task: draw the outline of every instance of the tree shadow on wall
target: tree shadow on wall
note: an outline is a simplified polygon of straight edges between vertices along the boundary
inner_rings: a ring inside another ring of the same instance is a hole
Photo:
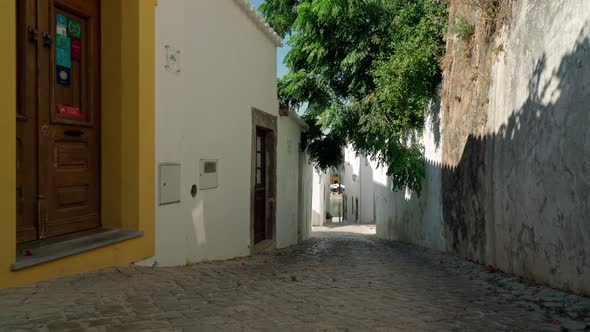
[[[425,112],[425,124],[426,128],[432,135],[433,140],[435,148],[439,150],[442,139],[441,122],[442,119],[440,115],[441,106],[442,102],[441,93],[440,90],[427,106]]]
[[[533,65],[533,70],[528,83],[528,97],[520,108],[511,110],[511,114],[495,133],[482,137],[470,136],[457,167],[442,167],[442,194],[447,250],[484,264],[492,264],[510,272],[537,280],[539,271],[548,275],[543,281],[562,283],[560,275],[577,273],[579,278],[590,269],[590,225],[586,220],[590,212],[590,100],[590,30],[586,23],[575,44],[554,69],[550,67],[547,54],[543,54]],[[514,98],[517,94],[518,72],[505,90],[507,98]],[[570,288],[571,284],[564,283],[561,287]],[[502,104],[494,112],[502,112]]]

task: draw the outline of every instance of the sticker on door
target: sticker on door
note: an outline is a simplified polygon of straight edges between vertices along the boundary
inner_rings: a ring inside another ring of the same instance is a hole
[[[69,116],[81,117],[81,111],[79,106],[72,106],[60,104],[57,105],[57,106],[59,114]]]

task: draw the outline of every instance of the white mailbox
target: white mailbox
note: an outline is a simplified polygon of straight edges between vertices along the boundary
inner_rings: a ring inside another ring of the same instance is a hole
[[[218,187],[218,160],[208,159],[201,159],[200,166],[199,189],[209,189]]]
[[[162,205],[180,203],[180,198],[181,192],[180,188],[181,178],[181,165],[172,163],[163,163],[159,165],[159,204]]]

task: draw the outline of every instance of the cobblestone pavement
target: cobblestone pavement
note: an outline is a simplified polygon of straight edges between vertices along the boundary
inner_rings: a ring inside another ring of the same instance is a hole
[[[56,331],[66,330],[133,331],[147,329],[162,331],[241,331],[245,330],[296,331],[475,331],[522,330],[544,331],[585,330],[590,322],[590,299],[520,282],[517,277],[487,271],[480,266],[463,260],[413,246],[376,239],[370,226],[319,228],[314,238],[299,246],[262,256],[173,268],[122,267],[40,283],[30,286],[0,291],[0,331],[35,330]]]

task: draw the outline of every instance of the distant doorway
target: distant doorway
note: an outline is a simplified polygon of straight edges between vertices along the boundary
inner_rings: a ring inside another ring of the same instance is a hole
[[[358,198],[359,197],[355,198],[355,220],[358,224],[359,216],[359,205]]]
[[[256,130],[256,144],[255,148],[256,152],[255,165],[254,207],[254,240],[255,244],[267,239],[270,230],[267,221],[267,215],[266,211],[267,205],[267,152],[266,148],[267,144],[266,139],[266,131],[258,128]]]
[[[251,250],[253,254],[275,249],[276,219],[276,135],[277,121],[275,116],[255,109],[253,110],[252,173],[251,216]]]
[[[346,194],[343,194],[342,197],[342,220],[344,221],[348,221],[348,198]]]

